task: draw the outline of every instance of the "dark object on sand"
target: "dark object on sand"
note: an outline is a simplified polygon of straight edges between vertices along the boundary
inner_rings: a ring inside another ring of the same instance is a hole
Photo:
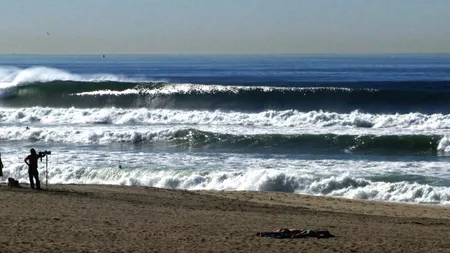
[[[19,181],[13,178],[9,177],[8,180],[8,186],[9,188],[16,187],[20,187]]]
[[[326,238],[335,237],[327,230],[321,230],[299,229],[288,229],[285,228],[281,229],[277,230],[279,231],[271,232],[258,232],[254,235],[261,237],[267,237],[280,239],[291,238]]]

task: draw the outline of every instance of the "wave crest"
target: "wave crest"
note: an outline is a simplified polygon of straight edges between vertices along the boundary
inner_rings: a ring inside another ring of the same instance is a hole
[[[36,67],[25,69],[19,69],[13,68],[0,68],[0,105],[18,107],[37,106],[90,108],[94,107],[147,108],[159,109],[164,108],[168,109],[257,111],[272,110],[291,110],[308,111],[319,110],[341,112],[347,112],[357,110],[374,113],[412,112],[433,113],[450,113],[450,94],[449,83],[445,81],[437,82],[419,82],[353,83],[299,83],[292,87],[280,87],[275,84],[267,86],[226,85],[178,83],[178,84],[149,80],[138,80],[119,75],[103,74],[82,75],[45,67]],[[361,120],[360,125],[367,127],[371,125]]]

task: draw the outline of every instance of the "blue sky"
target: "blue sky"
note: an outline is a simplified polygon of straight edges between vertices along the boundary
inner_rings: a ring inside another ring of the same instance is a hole
[[[199,53],[341,53],[450,53],[450,0],[263,0],[63,0],[0,0],[0,53],[171,53],[176,54]]]

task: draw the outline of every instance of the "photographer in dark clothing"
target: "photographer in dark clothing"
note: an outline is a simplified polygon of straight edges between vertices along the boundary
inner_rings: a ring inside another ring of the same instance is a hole
[[[39,152],[39,154],[38,155],[33,147],[30,151],[30,155],[27,156],[24,160],[24,162],[29,166],[28,171],[31,189],[35,189],[33,178],[33,176],[36,181],[36,189],[40,189],[39,173],[37,169],[38,167],[38,159],[43,157],[47,154]]]
[[[3,171],[2,171],[4,167],[1,159],[1,153],[0,156],[0,177],[4,176],[3,175]]]

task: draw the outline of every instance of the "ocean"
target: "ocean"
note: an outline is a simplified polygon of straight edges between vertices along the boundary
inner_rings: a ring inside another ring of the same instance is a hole
[[[28,183],[27,168],[23,161],[31,148],[53,152],[39,164],[42,184],[90,184],[106,184],[144,186],[193,190],[229,190],[272,191],[386,201],[445,205],[450,204],[450,138],[447,134],[450,128],[450,54],[425,54],[417,55],[136,55],[0,55],[0,153],[5,166],[2,181],[12,176],[22,183]]]

